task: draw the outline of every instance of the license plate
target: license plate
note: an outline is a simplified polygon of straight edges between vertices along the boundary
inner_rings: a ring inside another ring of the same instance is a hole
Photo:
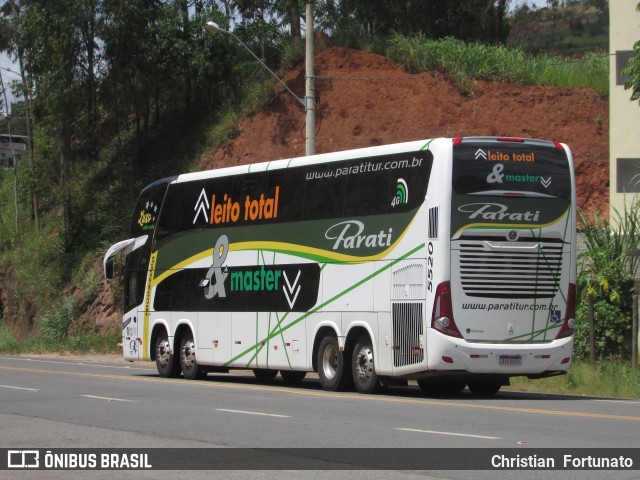
[[[499,359],[499,364],[501,365],[514,366],[518,366],[522,365],[522,357],[520,356],[500,356]]]

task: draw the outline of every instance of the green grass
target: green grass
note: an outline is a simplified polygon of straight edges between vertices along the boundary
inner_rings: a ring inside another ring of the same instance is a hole
[[[463,94],[470,94],[470,80],[489,80],[532,85],[553,86],[567,88],[591,87],[601,95],[607,95],[609,86],[609,56],[592,53],[588,53],[581,59],[547,55],[530,56],[520,49],[474,43],[468,43],[452,38],[434,40],[418,35],[408,37],[396,35],[390,40],[387,54],[409,72],[438,71],[449,77]]]
[[[587,362],[575,362],[570,368],[566,375],[536,380],[530,380],[524,377],[516,377],[511,379],[511,386],[502,388],[503,390],[510,391],[539,392],[560,394],[630,398],[640,398],[640,368],[634,373],[630,364],[622,364],[617,362],[602,360],[594,366]]]
[[[100,333],[83,333],[76,335],[66,335],[63,339],[42,335],[31,336],[24,339],[18,339],[10,328],[5,325],[0,324],[0,353],[18,354],[41,353],[64,353],[87,354],[118,354],[122,351],[117,345],[121,340],[121,332],[119,328]]]

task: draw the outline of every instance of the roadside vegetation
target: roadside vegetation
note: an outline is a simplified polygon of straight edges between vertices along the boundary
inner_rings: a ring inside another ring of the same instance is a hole
[[[511,385],[502,389],[506,391],[533,392],[606,397],[631,398],[640,398],[640,375],[627,363],[622,363],[611,360],[600,360],[595,365],[588,362],[578,360],[572,364],[566,375],[557,376],[544,379],[530,380],[523,377],[516,377],[511,379]]]
[[[437,71],[447,76],[463,94],[473,95],[472,80],[486,80],[567,88],[591,87],[601,95],[607,95],[609,90],[609,60],[606,54],[587,52],[580,58],[573,59],[556,55],[542,54],[532,55],[519,48],[510,48],[479,43],[468,43],[454,38],[430,39],[418,34],[411,37],[396,35],[391,38],[387,51],[388,55],[410,72]]]
[[[120,328],[104,332],[71,334],[60,338],[51,338],[48,333],[42,333],[21,339],[17,338],[13,330],[5,325],[0,325],[0,353],[15,354],[34,354],[51,353],[66,354],[70,353],[79,354],[121,354],[118,344],[121,340],[121,333]]]

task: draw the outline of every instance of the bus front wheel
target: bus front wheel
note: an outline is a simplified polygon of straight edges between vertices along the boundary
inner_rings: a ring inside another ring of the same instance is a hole
[[[345,357],[344,352],[340,351],[337,338],[332,336],[327,336],[322,339],[318,351],[317,361],[318,373],[321,385],[324,390],[331,391],[335,391],[346,390],[350,385],[352,379],[344,360]]]

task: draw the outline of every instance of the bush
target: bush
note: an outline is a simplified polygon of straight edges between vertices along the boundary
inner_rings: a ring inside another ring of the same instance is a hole
[[[14,333],[8,326],[1,322],[0,323],[0,352],[6,352],[13,353],[19,351],[21,343],[16,337]]]
[[[631,319],[629,315],[622,310],[619,305],[613,304],[606,300],[602,299],[594,303],[595,333],[595,339],[596,356],[600,358],[607,358],[613,360],[621,360],[630,358]],[[577,311],[575,334],[574,356],[581,360],[588,360],[590,356],[588,306],[588,302],[581,302]]]
[[[50,341],[57,342],[63,341],[67,336],[71,325],[78,316],[79,312],[78,302],[74,299],[67,299],[56,313],[50,311],[44,314],[39,320],[39,325],[41,334]]]
[[[588,310],[589,298],[593,299],[595,328],[595,356],[617,359],[626,359],[630,357],[631,319],[634,281],[640,258],[628,255],[629,250],[635,249],[640,242],[640,202],[636,202],[630,208],[626,208],[622,213],[615,211],[611,222],[598,215],[590,217],[583,212],[579,213],[585,239],[586,251],[579,255],[577,287],[579,293],[576,319],[575,354],[578,358],[590,358]]]

